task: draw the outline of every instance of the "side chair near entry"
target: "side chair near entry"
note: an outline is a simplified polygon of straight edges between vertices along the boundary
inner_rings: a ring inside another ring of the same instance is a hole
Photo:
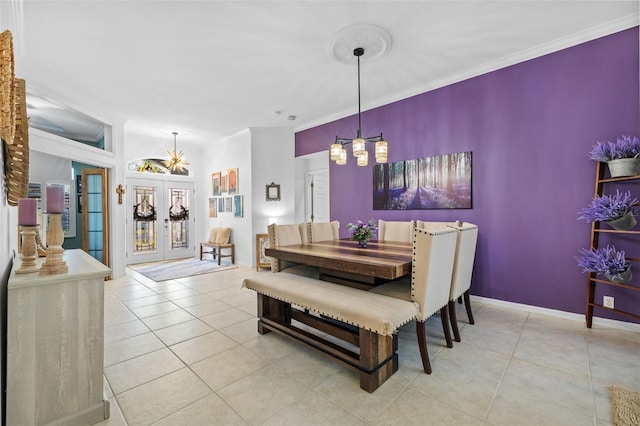
[[[416,222],[412,220],[410,221],[387,221],[379,219],[378,224],[378,228],[377,237],[378,241],[404,241],[409,242],[413,241],[413,230],[416,226]]]
[[[202,242],[200,244],[200,260],[203,260],[203,254],[211,254],[214,260],[217,258],[219,266],[221,263],[221,258],[226,257],[231,257],[231,264],[235,263],[235,251],[234,244],[230,242],[231,228],[225,227],[221,227],[217,228],[215,227],[210,230],[208,241]],[[225,255],[221,250],[229,250]],[[205,250],[205,248],[209,248],[211,250]]]
[[[426,320],[439,311],[446,342],[448,347],[453,347],[448,322],[448,305],[456,246],[457,233],[455,229],[449,228],[438,230],[426,230],[414,228],[413,233],[412,277],[406,277],[372,288],[371,292],[410,301],[418,304],[418,313],[416,319],[416,332],[424,370],[426,374],[431,374],[432,370],[427,349],[425,327]]]

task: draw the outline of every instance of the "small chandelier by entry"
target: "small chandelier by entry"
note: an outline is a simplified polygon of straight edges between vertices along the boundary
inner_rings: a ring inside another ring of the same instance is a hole
[[[360,47],[354,49],[353,54],[357,57],[358,85],[358,127],[355,139],[348,138],[344,138],[336,136],[335,142],[330,146],[330,159],[336,162],[337,166],[346,164],[347,158],[347,152],[344,146],[352,143],[352,148],[353,156],[357,158],[357,166],[368,166],[368,153],[366,149],[366,143],[375,143],[375,157],[376,163],[386,163],[388,154],[388,143],[383,139],[382,132],[379,136],[367,137],[362,138],[361,131],[361,106],[360,83],[360,58],[364,53],[364,48]]]
[[[176,138],[178,134],[177,132],[171,132],[174,136],[174,151],[167,151],[171,158],[162,162],[169,170],[174,171],[182,171],[184,166],[188,166],[190,164],[184,160],[182,150],[178,153],[177,149],[177,145]]]

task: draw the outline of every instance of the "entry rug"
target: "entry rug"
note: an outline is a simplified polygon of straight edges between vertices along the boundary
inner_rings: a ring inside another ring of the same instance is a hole
[[[616,426],[636,426],[640,425],[640,393],[616,386],[610,386],[611,393]]]
[[[208,260],[201,260],[194,258],[192,259],[186,259],[175,261],[155,262],[128,266],[133,270],[155,281],[163,281],[191,276],[237,268],[237,266],[223,260],[219,266],[216,261]]]

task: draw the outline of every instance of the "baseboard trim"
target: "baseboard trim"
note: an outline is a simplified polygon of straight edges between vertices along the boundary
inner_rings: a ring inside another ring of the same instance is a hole
[[[489,298],[471,295],[471,300],[479,303],[522,311],[537,313],[554,317],[561,318],[573,321],[585,323],[585,318],[584,314],[579,314],[546,308]],[[640,324],[603,318],[595,316],[593,318],[593,326],[603,327],[629,331],[636,332],[640,332]]]

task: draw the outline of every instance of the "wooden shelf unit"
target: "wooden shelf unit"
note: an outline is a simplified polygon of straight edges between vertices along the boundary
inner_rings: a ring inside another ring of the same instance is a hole
[[[632,318],[640,320],[640,313],[635,313],[606,307],[601,304],[595,302],[596,284],[618,287],[631,291],[640,291],[640,286],[634,284],[622,283],[617,283],[602,279],[596,278],[597,273],[590,273],[588,279],[588,286],[585,315],[587,328],[591,328],[592,324],[594,308],[602,309]],[[605,171],[607,167],[601,162],[597,162],[594,196],[602,196],[605,184],[619,182],[626,182],[636,180],[640,180],[640,175],[613,178],[609,177],[605,177]],[[599,247],[599,236],[603,234],[640,235],[640,230],[626,230],[604,229],[600,228],[601,222],[592,222],[591,234],[590,249],[595,249]],[[627,257],[628,261],[640,263],[640,258],[631,257]]]

